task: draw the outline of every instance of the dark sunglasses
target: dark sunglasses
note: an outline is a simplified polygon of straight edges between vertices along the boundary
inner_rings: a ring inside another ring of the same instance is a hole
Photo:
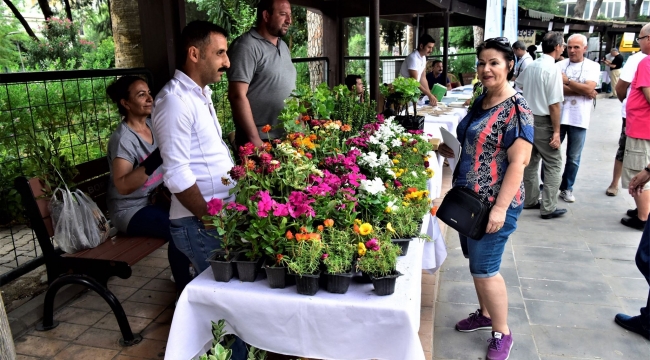
[[[510,44],[508,39],[505,37],[495,37],[497,38],[492,38],[485,40],[485,43],[492,42],[497,42],[505,45],[509,45]]]

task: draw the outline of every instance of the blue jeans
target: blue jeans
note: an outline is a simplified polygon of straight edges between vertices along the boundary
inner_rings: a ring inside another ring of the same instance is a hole
[[[189,258],[197,272],[198,275],[210,266],[207,260],[211,255],[213,251],[221,248],[221,239],[216,229],[206,230],[204,225],[196,216],[170,220],[170,229],[171,235],[178,249],[182,252]]]
[[[559,190],[561,191],[566,190],[573,190],[573,185],[574,185],[580,163],[581,153],[583,149],[586,138],[587,129],[569,125],[562,124],[560,130],[560,138],[562,143],[567,136],[567,145],[566,162]]]
[[[635,260],[638,268],[650,286],[650,220],[646,224],[637,252]],[[646,306],[640,309],[642,324],[648,329],[650,329],[650,290],[649,292]]]
[[[461,245],[464,253],[467,249],[470,271],[473,277],[482,278],[493,277],[499,273],[501,261],[506,243],[509,237],[517,228],[517,220],[523,209],[523,204],[515,208],[508,208],[504,225],[497,233],[487,234],[480,240],[475,240],[460,234]]]
[[[126,234],[130,236],[136,236],[160,238],[164,239],[168,241],[168,259],[171,271],[173,275],[178,293],[180,294],[184,288],[192,279],[189,269],[190,261],[175,245],[169,231],[169,211],[154,205],[149,205],[137,211],[130,220],[127,229]]]

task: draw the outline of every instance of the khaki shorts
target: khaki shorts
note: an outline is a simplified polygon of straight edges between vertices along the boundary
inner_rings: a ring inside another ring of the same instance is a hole
[[[627,137],[626,141],[624,158],[623,159],[622,188],[627,189],[632,178],[644,169],[650,162],[650,140],[646,140]],[[643,190],[650,190],[650,181],[644,186]]]

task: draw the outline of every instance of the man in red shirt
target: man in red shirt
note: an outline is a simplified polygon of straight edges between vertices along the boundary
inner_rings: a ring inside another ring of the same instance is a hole
[[[632,177],[641,171],[650,161],[650,57],[646,57],[640,62],[631,86],[626,107],[627,116],[626,131],[627,140],[623,163],[622,186],[627,188]],[[626,226],[642,230],[645,226],[650,210],[650,183],[646,183],[642,190],[633,195],[637,209],[627,211],[629,218],[622,218],[620,222]],[[646,24],[642,29],[637,40],[642,49],[650,47],[650,24]]]

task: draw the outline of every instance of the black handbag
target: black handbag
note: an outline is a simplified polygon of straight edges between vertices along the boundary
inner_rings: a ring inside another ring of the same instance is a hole
[[[472,190],[465,187],[453,187],[445,196],[436,214],[440,220],[463,235],[475,240],[480,240],[485,234],[486,228],[489,221],[489,214],[493,204]],[[513,100],[515,107],[517,118],[517,125],[519,125],[520,116],[518,106],[516,100]],[[460,162],[455,167],[452,184],[457,179]],[[471,122],[471,116],[464,133],[466,134]],[[472,110],[470,116],[474,115]],[[465,139],[460,143],[463,144]]]

